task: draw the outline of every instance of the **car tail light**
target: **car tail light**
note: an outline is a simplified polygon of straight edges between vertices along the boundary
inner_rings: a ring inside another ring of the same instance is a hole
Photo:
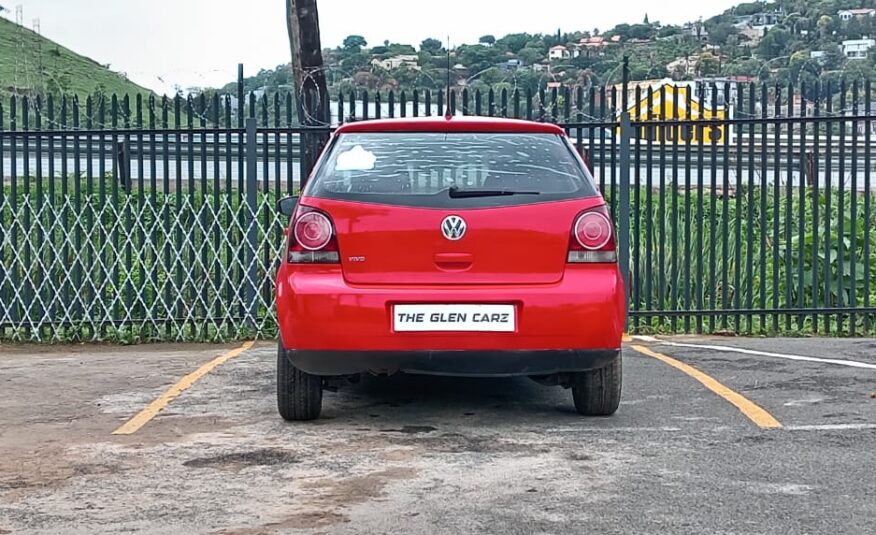
[[[616,246],[614,234],[614,226],[610,218],[606,207],[603,205],[584,212],[577,217],[573,226],[567,261],[571,263],[615,263],[617,259]]]
[[[332,222],[326,214],[307,207],[299,207],[293,217],[287,245],[287,262],[298,264],[302,263],[315,264],[339,264],[339,253],[336,236]]]

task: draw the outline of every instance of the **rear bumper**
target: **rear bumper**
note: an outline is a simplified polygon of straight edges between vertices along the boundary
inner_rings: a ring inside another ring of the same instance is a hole
[[[292,364],[301,370],[311,374],[327,376],[348,375],[368,372],[380,374],[392,374],[398,372],[416,374],[485,377],[529,376],[581,371],[601,368],[607,365],[620,355],[619,349],[606,350],[569,350],[467,351],[332,351],[290,350],[285,353]]]
[[[283,263],[278,271],[276,297],[280,334],[285,348],[291,351],[355,355],[361,352],[417,352],[433,355],[437,352],[516,352],[538,356],[538,352],[564,352],[588,350],[615,350],[620,348],[624,325],[625,297],[622,280],[616,265],[569,265],[558,283],[533,285],[439,285],[355,286],[345,281],[338,266],[293,266]],[[515,332],[396,332],[393,327],[393,307],[398,304],[514,304],[516,312]]]

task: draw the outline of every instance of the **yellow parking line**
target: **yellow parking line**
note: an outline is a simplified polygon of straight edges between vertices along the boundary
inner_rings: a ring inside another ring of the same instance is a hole
[[[151,420],[172,401],[205,375],[229,360],[238,356],[253,346],[254,342],[245,342],[241,347],[230,351],[206,363],[193,372],[185,376],[131,419],[112,433],[114,435],[129,435],[136,432]]]
[[[771,414],[747,398],[724,385],[710,376],[687,364],[668,356],[651,350],[643,346],[633,344],[632,348],[636,351],[659,360],[679,370],[700,382],[707,388],[739,409],[744,415],[761,428],[766,429],[773,429],[783,427]]]
[[[624,342],[628,342],[632,341],[632,337],[628,334],[626,333],[624,333],[622,337],[622,341]]]

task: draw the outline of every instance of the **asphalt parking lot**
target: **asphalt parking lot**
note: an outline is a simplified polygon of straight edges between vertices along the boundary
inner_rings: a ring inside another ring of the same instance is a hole
[[[190,372],[240,346],[42,347],[0,347],[0,533],[195,533],[244,534],[286,532],[333,533],[873,533],[876,514],[876,340],[691,338],[637,339],[625,344],[624,395],[620,411],[610,419],[586,419],[574,414],[569,392],[521,379],[480,380],[421,377],[370,378],[327,395],[321,421],[302,424],[284,423],[275,412],[275,346],[262,342],[210,370],[130,435],[112,434]]]

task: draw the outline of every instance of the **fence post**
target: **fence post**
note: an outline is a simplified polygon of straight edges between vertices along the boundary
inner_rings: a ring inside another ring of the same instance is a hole
[[[116,141],[116,156],[119,182],[126,194],[130,195],[131,191],[131,172],[129,148],[127,142],[128,141]]]
[[[631,163],[630,150],[632,135],[632,127],[629,113],[625,108],[621,113],[620,136],[620,159],[619,164],[620,168],[619,187],[619,259],[621,272],[627,297],[627,312],[625,322],[625,328],[629,327],[629,297],[632,293],[630,286],[631,279],[630,274],[630,167]]]
[[[632,277],[630,271],[630,177],[631,157],[630,152],[632,140],[632,128],[629,110],[629,82],[630,78],[629,55],[624,55],[622,62],[622,77],[620,150],[619,159],[620,170],[619,183],[619,231],[620,267],[626,293],[625,332],[629,327],[630,296],[634,295],[631,286]]]
[[[257,194],[257,121],[255,117],[246,118],[245,125],[246,132],[245,145],[246,174],[245,179],[245,199],[248,210],[247,219],[245,259],[247,268],[246,284],[244,295],[245,304],[252,326],[256,328],[258,309],[258,302],[257,298],[258,292],[258,267],[256,261],[259,248],[257,223],[258,219]]]

